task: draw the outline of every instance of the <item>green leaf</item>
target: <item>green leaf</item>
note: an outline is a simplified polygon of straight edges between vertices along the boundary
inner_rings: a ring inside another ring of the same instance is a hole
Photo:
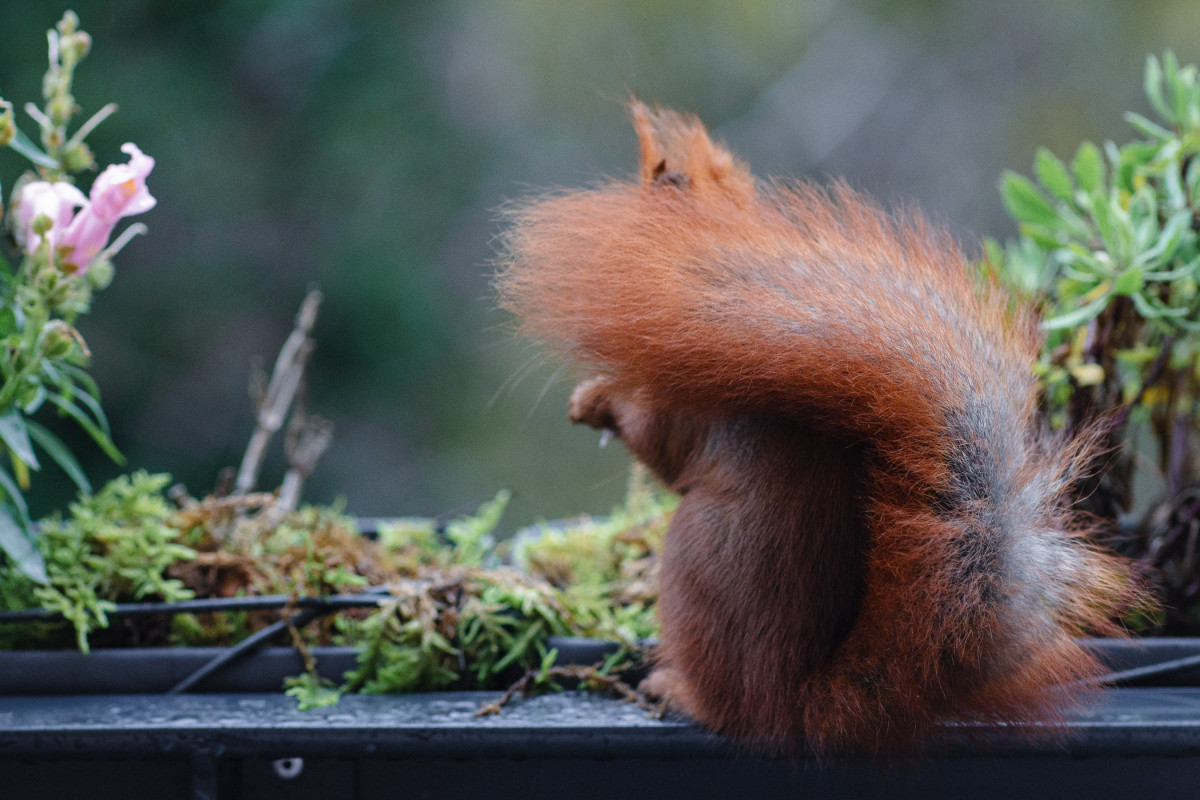
[[[50,394],[47,399],[78,423],[114,462],[124,464],[124,457],[116,448],[102,429],[80,409],[65,398],[57,394]],[[82,399],[85,395],[76,395]]]
[[[1167,163],[1162,179],[1162,186],[1158,193],[1164,196],[1158,199],[1156,205],[1165,205],[1165,210],[1187,208],[1188,200],[1183,183],[1181,171],[1179,164],[1172,160]]]
[[[1186,87],[1183,77],[1180,73],[1177,60],[1173,52],[1168,50],[1164,53],[1163,64],[1166,81],[1166,88],[1169,95],[1169,103],[1172,114],[1170,120],[1178,125],[1187,117],[1187,98]]]
[[[1014,172],[1008,171],[1003,176],[1000,187],[1002,200],[1009,214],[1018,221],[1053,228],[1060,222],[1058,213],[1037,188],[1029,180]]]
[[[1157,299],[1140,293],[1130,295],[1137,312],[1147,319],[1161,319],[1166,318],[1178,324],[1182,318],[1186,316],[1188,312],[1187,308],[1169,306]]]
[[[94,398],[98,399],[100,394],[98,385],[94,378],[84,369],[78,366],[71,364],[63,363],[59,365],[60,370],[69,378],[73,379],[87,394]]]
[[[1118,256],[1114,251],[1114,226],[1111,217],[1111,207],[1106,196],[1101,193],[1096,193],[1092,198],[1093,218],[1105,249],[1110,259],[1114,259]]]
[[[1113,285],[1112,294],[1116,296],[1127,296],[1140,291],[1144,283],[1142,271],[1134,266],[1119,275]]]
[[[17,127],[14,131],[14,135],[9,144],[10,147],[35,164],[53,169],[58,169],[60,165],[57,161],[41,150]]]
[[[1074,189],[1073,182],[1063,162],[1049,150],[1044,147],[1039,147],[1035,154],[1034,169],[1038,179],[1045,188],[1058,198],[1068,203],[1072,202]]]
[[[1100,150],[1093,143],[1084,141],[1078,149],[1072,163],[1072,170],[1081,189],[1089,195],[1097,191],[1103,183],[1105,170],[1102,156]]]
[[[1145,93],[1151,105],[1160,116],[1160,117],[1169,122],[1174,122],[1170,110],[1165,101],[1162,92],[1163,73],[1159,62],[1155,55],[1151,54],[1147,56],[1143,85]]]
[[[1129,214],[1122,208],[1118,192],[1114,190],[1107,196],[1097,192],[1093,199],[1093,214],[1097,227],[1109,256],[1113,263],[1119,268],[1130,263],[1134,234]]]
[[[91,413],[91,417],[106,436],[111,436],[109,425],[100,403],[96,397],[89,394],[72,391],[69,396],[69,400],[76,400],[87,408]]]
[[[1134,171],[1164,157],[1164,153],[1167,158],[1171,157],[1176,148],[1171,144],[1177,141],[1172,138],[1168,143],[1135,141],[1122,145],[1117,152],[1120,169],[1131,177]],[[1132,187],[1128,187],[1131,192]]]
[[[1170,131],[1158,125],[1147,118],[1134,112],[1126,112],[1125,117],[1126,121],[1139,132],[1153,139],[1160,139],[1165,140],[1173,138],[1174,134]]]
[[[544,623],[539,619],[529,625],[519,638],[512,644],[507,653],[492,666],[491,670],[492,674],[498,674],[515,660],[523,657],[538,634],[545,635]]]
[[[19,513],[20,518],[18,521],[27,529],[30,522],[27,504],[22,492],[14,478],[8,474],[7,470],[0,468],[0,487],[11,499],[14,506]]]
[[[1020,231],[1040,247],[1046,250],[1053,250],[1059,248],[1061,243],[1059,234],[1055,231],[1042,225],[1025,223],[1020,225]]]
[[[1188,263],[1176,269],[1165,271],[1148,271],[1144,273],[1144,279],[1158,281],[1173,281],[1191,276],[1200,266],[1200,255]]]
[[[92,487],[90,483],[76,459],[64,443],[59,438],[39,424],[28,420],[26,424],[29,435],[55,462],[71,479],[80,491],[86,494],[92,494]]]
[[[1189,232],[1192,220],[1192,213],[1186,210],[1173,215],[1164,226],[1153,246],[1138,255],[1134,261],[1135,265],[1153,268],[1166,265],[1175,254],[1185,233]]]
[[[7,509],[0,508],[0,547],[20,571],[35,582],[45,585],[49,583],[44,560],[40,551],[36,548],[27,532],[12,518]]]
[[[1046,330],[1057,330],[1075,327],[1096,317],[1107,306],[1111,293],[1106,292],[1096,299],[1077,309],[1043,321],[1041,327]]]
[[[27,431],[25,418],[19,412],[13,411],[0,417],[0,438],[13,454],[32,469],[41,469]]]

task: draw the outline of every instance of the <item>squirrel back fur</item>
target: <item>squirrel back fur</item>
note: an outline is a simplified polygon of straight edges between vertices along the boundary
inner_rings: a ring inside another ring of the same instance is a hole
[[[1091,524],[1065,507],[1063,496],[1090,446],[1040,443],[1035,431],[1036,385],[1031,368],[1038,342],[1033,317],[999,289],[971,276],[955,243],[914,214],[890,215],[843,184],[759,183],[691,117],[633,103],[641,149],[640,178],[526,201],[513,211],[499,286],[502,304],[519,316],[523,329],[595,374],[571,396],[570,419],[616,432],[639,459],[682,496],[664,547],[659,605],[661,644],[647,687],[713,730],[770,747],[877,753],[912,750],[941,719],[1055,722],[1102,667],[1074,638],[1083,631],[1115,633],[1111,618],[1136,591],[1128,565],[1088,542]]]

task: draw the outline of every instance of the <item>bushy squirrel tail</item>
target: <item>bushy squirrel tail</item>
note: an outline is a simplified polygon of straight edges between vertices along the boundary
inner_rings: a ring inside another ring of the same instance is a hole
[[[1094,525],[1064,508],[1063,494],[1091,453],[1085,441],[1066,446],[1039,442],[1035,424],[1036,386],[1031,368],[1037,341],[1032,316],[997,287],[971,276],[955,243],[914,213],[888,214],[843,184],[761,183],[709,137],[698,119],[633,103],[633,115],[641,146],[640,179],[534,199],[513,209],[500,288],[502,304],[517,314],[525,331],[666,411],[780,415],[866,448],[870,454],[863,510],[870,534],[862,605],[852,629],[823,670],[802,678],[811,688],[803,711],[805,735],[817,748],[850,741],[876,749],[916,738],[946,714],[1046,721],[1071,702],[1081,681],[1102,670],[1073,637],[1084,631],[1116,633],[1111,617],[1137,592],[1126,564],[1088,543]]]

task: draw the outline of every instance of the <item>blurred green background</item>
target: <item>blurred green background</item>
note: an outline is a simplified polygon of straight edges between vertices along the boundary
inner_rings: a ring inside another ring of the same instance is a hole
[[[600,451],[596,433],[568,427],[563,409],[571,378],[514,338],[506,316],[494,310],[489,281],[503,202],[550,186],[583,186],[601,176],[631,174],[637,152],[622,103],[629,94],[697,113],[761,174],[840,175],[889,202],[915,202],[972,246],[980,236],[1012,233],[995,188],[1002,168],[1028,172],[1036,144],[1069,156],[1081,139],[1130,138],[1121,111],[1145,108],[1140,89],[1144,54],[1174,48],[1184,62],[1200,60],[1200,4],[1190,0],[1148,3],[1070,0],[853,2],[463,0],[437,3],[358,0],[77,0],[71,5],[96,43],[77,76],[76,93],[87,114],[113,99],[122,109],[90,138],[101,164],[121,160],[120,143],[132,140],[158,161],[149,183],[160,205],[143,219],[151,231],[120,254],[116,279],[81,324],[118,443],[134,467],[171,472],[197,495],[210,489],[220,467],[238,464],[253,423],[247,381],[253,357],[272,361],[310,283],[325,291],[310,389],[312,410],[336,423],[336,440],[305,492],[310,501],[344,500],[361,515],[437,514],[470,508],[505,487],[515,492],[506,528],[580,511],[607,512],[623,491],[628,460],[618,445]],[[19,103],[36,99],[45,65],[45,33],[64,9],[44,0],[4,0],[0,13],[0,95]],[[65,426],[92,477],[101,481],[120,470]],[[63,480],[48,472],[36,477],[43,511],[71,496]],[[6,150],[0,160],[6,192],[22,164]],[[283,471],[278,455],[264,477],[273,486]]]

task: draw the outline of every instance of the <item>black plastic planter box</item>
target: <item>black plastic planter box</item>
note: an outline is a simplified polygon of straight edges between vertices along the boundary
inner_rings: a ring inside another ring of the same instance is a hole
[[[92,655],[0,653],[0,797],[27,798],[420,798],[489,798],[860,797],[981,798],[1098,797],[1192,798],[1200,794],[1200,668],[1177,669],[1159,685],[1104,690],[1090,706],[1073,713],[1062,742],[1033,744],[1019,730],[1002,726],[947,726],[925,756],[903,763],[880,766],[852,759],[829,762],[765,760],[753,757],[679,719],[655,720],[633,705],[575,692],[519,700],[495,717],[475,717],[475,711],[497,693],[446,693],[400,696],[347,696],[335,707],[302,712],[270,682],[299,670],[300,661],[290,651],[272,648],[210,677],[191,694],[153,695],[193,669],[200,654],[187,651],[127,651]],[[1200,639],[1101,644],[1115,670],[1200,655]],[[85,657],[133,679],[135,671],[176,670],[148,688],[134,689],[79,667]],[[324,667],[336,670],[353,664],[351,653],[333,649],[317,653]],[[53,675],[55,656],[62,659],[61,670],[85,679],[68,694]]]

